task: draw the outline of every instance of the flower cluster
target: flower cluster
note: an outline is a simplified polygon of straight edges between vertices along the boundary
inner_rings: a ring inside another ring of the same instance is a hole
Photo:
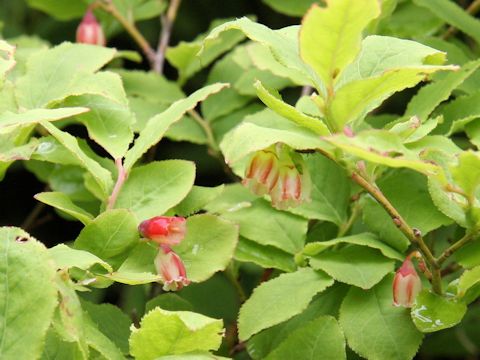
[[[82,43],[103,46],[105,47],[106,41],[103,30],[101,26],[98,22],[91,9],[88,9],[85,14],[82,20],[77,29],[76,34],[76,43]]]
[[[190,282],[187,277],[185,267],[179,255],[174,252],[170,247],[180,243],[185,236],[186,230],[186,219],[182,217],[157,216],[142,222],[138,228],[140,233],[143,237],[156,243],[160,246],[154,262],[156,269],[162,280],[164,291],[175,291],[180,289],[184,286],[187,286]]]
[[[254,193],[260,196],[269,194],[274,207],[278,209],[285,209],[300,205],[302,202],[310,200],[311,187],[311,180],[306,166],[301,156],[284,144],[278,143],[255,153],[251,159],[247,167],[244,180],[241,182]]]

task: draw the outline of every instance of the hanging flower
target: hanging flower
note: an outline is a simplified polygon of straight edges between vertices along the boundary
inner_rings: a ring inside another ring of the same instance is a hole
[[[157,272],[162,277],[163,287],[164,291],[175,291],[180,290],[183,286],[187,286],[190,282],[187,277],[185,267],[180,257],[168,246],[160,246],[158,254],[154,261]]]
[[[179,244],[185,236],[186,230],[186,219],[182,217],[158,216],[144,221],[139,225],[138,230],[143,237],[151,240],[161,245],[166,245],[170,246]]]
[[[106,45],[106,41],[103,30],[101,26],[94,15],[90,8],[88,9],[85,14],[82,20],[77,29],[76,34],[76,42],[80,43],[104,46]]]
[[[393,285],[393,297],[395,306],[411,307],[412,306],[417,295],[422,289],[422,285],[421,280],[418,274],[415,269],[414,265],[409,255],[397,271],[394,278]]]
[[[266,149],[256,152],[253,156],[247,168],[245,178],[242,183],[259,196],[269,194],[271,198],[273,206],[279,209],[284,209],[297,206],[304,202],[310,200],[311,186],[311,180],[304,162],[301,156],[284,144],[278,143]]]

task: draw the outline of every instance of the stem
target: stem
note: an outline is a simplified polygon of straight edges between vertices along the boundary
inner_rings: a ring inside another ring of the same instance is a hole
[[[127,174],[124,167],[123,168],[123,163],[121,158],[117,158],[116,160],[115,158],[115,164],[117,168],[118,172],[117,179],[116,183],[108,200],[107,209],[113,209],[117,199],[119,193],[127,177]]]
[[[45,204],[41,202],[37,202],[33,209],[32,210],[28,215],[21,225],[21,228],[28,232],[33,226],[36,221],[38,217],[46,206]]]
[[[384,195],[379,188],[369,182],[356,172],[353,172],[350,177],[359,185],[372,195],[387,212],[391,217],[397,227],[410,241],[412,243],[416,244],[420,250],[429,266],[432,274],[432,287],[435,293],[442,295],[440,266],[437,262],[431,251],[425,243],[420,231],[409,226],[397,210]]]
[[[354,202],[356,203],[353,205],[351,214],[349,218],[346,223],[342,224],[339,228],[337,235],[337,239],[339,237],[343,237],[350,229],[353,224],[357,218],[360,212],[360,210],[358,202]]]
[[[204,119],[201,116],[198,112],[193,109],[188,111],[188,114],[201,126],[205,133],[207,138],[207,142],[210,149],[216,153],[218,153],[218,150],[216,142],[211,128],[209,123]]]
[[[134,23],[125,18],[118,10],[111,0],[101,0],[97,3],[100,8],[109,13],[119,22],[130,35],[140,48],[147,58],[152,65],[155,61],[156,56],[155,52],[145,38],[137,28]]]
[[[475,234],[473,233],[467,233],[459,240],[446,249],[438,258],[437,261],[438,265],[442,264],[455,252],[472,240],[476,238]]]
[[[247,297],[244,291],[235,274],[231,263],[224,272],[225,275],[237,291],[239,298],[240,303],[242,303],[242,304],[246,301]]]
[[[466,10],[466,12],[473,16],[474,15],[480,10],[480,0],[475,0],[470,4]],[[458,32],[458,29],[451,25],[443,35],[442,38],[446,40],[447,39]]]
[[[162,31],[159,40],[157,49],[153,63],[152,68],[155,72],[161,74],[163,71],[165,56],[166,51],[169,43],[173,26],[181,1],[182,0],[171,0],[169,7],[167,11],[166,15],[161,17]]]

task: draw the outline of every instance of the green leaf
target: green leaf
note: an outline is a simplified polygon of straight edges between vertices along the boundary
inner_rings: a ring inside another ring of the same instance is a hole
[[[82,1],[74,0],[67,2],[59,2],[55,0],[27,0],[28,4],[33,8],[40,10],[60,20],[68,20],[72,19],[77,18],[83,15],[87,8],[87,4]]]
[[[243,123],[230,132],[226,134],[221,143],[220,147],[225,157],[227,163],[234,163],[243,158],[250,153],[259,150],[263,149],[277,142],[282,142],[297,150],[304,150],[320,148],[327,146],[316,134],[285,119],[268,109],[266,109],[246,117]]]
[[[258,199],[251,202],[250,206],[233,211],[223,213],[222,216],[239,224],[240,230],[240,235],[258,243],[262,245],[271,245],[288,253],[295,254],[303,248],[308,225],[308,220],[287,212],[274,209],[265,199]]]
[[[394,260],[386,258],[377,250],[367,247],[355,245],[351,245],[340,249],[325,251],[311,258],[309,262],[312,267],[317,270],[322,270],[336,280],[345,283],[359,287],[363,289],[369,289],[379,282],[389,273],[394,270]]]
[[[125,354],[129,354],[129,348],[128,339],[130,335],[130,331],[131,321],[129,317],[117,307],[108,303],[96,304],[86,301],[82,301],[82,307],[85,309],[92,320],[101,332],[106,336]]]
[[[362,118],[367,113],[380,105],[386,99],[394,93],[404,89],[413,87],[425,78],[425,76],[440,70],[451,70],[456,68],[449,66],[418,66],[409,68],[400,68],[387,71],[379,75],[350,82],[340,88],[335,94],[331,106],[331,116],[337,127],[341,129],[346,124]]]
[[[331,316],[321,316],[316,319],[306,323],[305,325],[297,329],[273,351],[264,359],[269,360],[276,360],[300,358],[301,359],[315,359],[338,360],[346,359],[345,346],[345,341],[342,331],[335,318]]]
[[[233,21],[227,22],[213,29],[209,35],[205,38],[203,47],[198,55],[201,56],[204,48],[208,48],[208,43],[214,41],[224,32],[233,29],[237,29],[243,32],[248,38],[269,48],[278,62],[288,69],[292,77],[298,80],[298,84],[309,85],[313,83],[311,71],[305,63],[300,58],[298,48],[298,26],[292,26],[277,30],[270,29],[264,25],[254,22],[245,17]]]
[[[195,92],[185,99],[178,100],[162,113],[150,119],[136,140],[134,146],[126,153],[124,166],[128,172],[131,168],[149,148],[159,142],[171,124],[179,120],[189,110],[193,109],[198,103],[206,98],[210,95],[218,92],[224,88],[226,84],[217,83],[205,87]]]
[[[288,339],[290,335],[302,328],[312,320],[327,315],[337,317],[340,305],[349,288],[349,287],[343,284],[337,283],[316,296],[304,311],[288,320],[265,330],[255,335],[248,341],[247,346],[248,353],[253,359],[258,360],[264,359],[281,344]]]
[[[125,259],[128,255],[128,252],[134,248],[139,242],[139,234],[137,228],[137,221],[131,212],[123,209],[117,209],[104,212],[84,227],[76,239],[74,245],[76,249],[87,251],[110,263],[116,269]]]
[[[458,97],[441,108],[445,120],[443,124],[436,129],[436,133],[448,135],[454,134],[462,131],[466,127],[471,124],[475,125],[476,121],[480,116],[480,107],[478,104],[480,97],[480,92],[477,91],[469,95]]]
[[[239,327],[239,339],[245,340],[262,330],[282,322],[303,311],[310,302],[314,295],[324,290],[333,284],[333,280],[323,273],[317,272],[309,268],[303,268],[295,272],[283,274],[276,278],[267,282],[263,283],[255,289],[252,295],[241,308],[238,321]]]
[[[57,301],[57,291],[55,285],[55,268],[45,246],[19,228],[11,227],[1,227],[0,232],[0,252],[2,256],[0,263],[0,271],[2,275],[0,279],[0,307],[1,311],[0,316],[2,320],[0,324],[0,357],[6,359],[36,358],[40,356],[45,337],[52,318]]]
[[[89,346],[100,354],[107,360],[124,360],[125,358],[119,348],[106,336],[99,330],[95,324],[84,311],[83,318],[84,318],[85,334],[86,341]]]
[[[110,188],[113,186],[113,182],[111,174],[108,170],[103,167],[96,161],[87,155],[80,147],[77,139],[68,133],[60,130],[49,122],[41,122],[41,125],[59,142],[78,160],[80,165],[86,169],[93,177],[100,188],[105,198],[108,196]]]
[[[457,297],[465,301],[469,302],[475,300],[477,296],[474,295],[478,295],[474,291],[477,289],[480,282],[480,265],[469,270],[466,270],[461,276],[459,280],[458,287]],[[471,297],[473,292],[473,298]]]
[[[0,134],[13,128],[23,126],[35,124],[44,121],[55,121],[81,114],[89,111],[89,109],[85,107],[67,107],[69,108],[49,109],[40,109],[28,110],[24,112],[16,114],[16,113],[5,112],[0,115]]]
[[[330,221],[338,225],[347,221],[347,211],[350,195],[350,181],[346,172],[336,163],[322,155],[306,155],[304,159],[308,168],[312,182],[311,201],[304,203],[297,207],[289,209],[290,212],[303,216],[309,219],[314,219]]]
[[[138,329],[133,328],[130,340],[130,347],[132,355],[139,360],[153,360],[165,355],[170,355],[183,354],[194,351],[200,351],[217,350],[221,343],[222,326],[223,328],[222,320],[213,319],[196,313],[183,311],[172,312],[156,308],[144,316],[141,321],[141,327]]]
[[[312,6],[303,19],[300,34],[300,51],[302,59],[313,68],[327,87],[332,87],[334,82],[339,76],[347,65],[352,61],[360,50],[362,33],[368,24],[380,14],[379,2],[372,0],[358,1],[354,0],[338,0],[327,3],[327,7]]]
[[[189,216],[199,211],[205,207],[209,203],[219,196],[224,190],[224,184],[214,187],[206,187],[198,186],[194,185],[189,193],[179,204],[174,207],[174,213],[181,216]]]
[[[266,268],[274,268],[289,272],[294,271],[296,266],[292,255],[285,252],[275,247],[266,245],[261,245],[256,242],[240,237],[234,256],[236,260],[244,262],[251,262]]]
[[[85,358],[77,344],[75,343],[64,341],[55,331],[51,327],[47,333],[42,355],[41,360],[60,360],[64,359],[79,360],[84,360]]]
[[[414,3],[428,9],[437,16],[446,22],[470,36],[478,43],[480,43],[480,21],[475,18],[466,12],[458,5],[454,2],[447,0],[413,0]]]
[[[80,221],[86,225],[90,223],[93,219],[93,215],[88,212],[82,208],[74,204],[68,196],[63,193],[59,192],[43,192],[35,195],[34,198],[41,202],[56,208],[72,216]]]
[[[458,197],[461,195],[456,195],[452,193],[448,193],[445,189],[443,183],[432,177],[428,177],[428,189],[432,200],[436,207],[444,214],[455,221],[458,224],[463,227],[467,227],[467,221],[464,207],[462,205],[461,201],[458,201]]]
[[[235,30],[222,32],[216,40],[209,43],[203,50],[201,56],[198,56],[198,53],[202,47],[202,43],[207,34],[200,34],[191,42],[186,42],[182,41],[174,47],[169,47],[166,52],[166,58],[179,72],[179,82],[182,84],[196,73],[210,64],[218,57],[232,48],[238,43],[244,39],[243,33]],[[228,19],[217,19],[212,22],[208,31],[220,24],[224,23]]]
[[[415,115],[423,121],[427,119],[428,117],[439,104],[449,98],[452,92],[474,73],[480,67],[480,61],[472,61],[466,64],[458,71],[447,74],[444,78],[434,80],[433,82],[421,88],[417,94],[412,99],[409,103],[406,110],[405,115],[409,117]]]
[[[450,299],[434,294],[427,290],[424,290],[416,296],[415,302],[411,310],[411,316],[416,327],[421,331],[425,333],[433,332],[452,327],[459,323],[462,319],[466,312],[467,308],[466,304],[455,299]]]
[[[129,145],[133,140],[133,135],[132,126],[135,121],[134,115],[128,108],[127,103],[120,103],[104,97],[93,95],[84,95],[68,98],[64,105],[73,106],[84,106],[92,110],[87,113],[76,116],[76,120],[82,123],[86,126],[89,133],[89,137],[104,148],[113,158],[122,158],[128,150]]]
[[[339,320],[346,337],[349,347],[361,356],[373,360],[382,360],[386,359],[397,360],[409,360],[414,357],[422,341],[423,335],[416,329],[411,320],[407,309],[393,306],[392,291],[393,275],[390,275],[373,288],[367,291],[352,287],[342,303]]]
[[[187,141],[192,143],[201,145],[203,144],[207,144],[208,140],[204,129],[197,121],[190,116],[186,115],[180,120],[172,125],[165,134],[165,137],[171,140],[176,141]]]
[[[399,136],[386,130],[364,130],[352,137],[341,134],[329,136],[323,139],[327,141],[350,154],[365,160],[395,168],[406,167],[428,175],[436,175],[440,170],[438,166],[430,162],[422,161],[417,153],[406,148],[403,144]]]
[[[264,87],[260,81],[256,81],[254,85],[257,91],[258,96],[266,106],[285,118],[320,135],[327,135],[331,133],[321,119],[310,116],[298,110],[294,107],[282,101],[280,94],[276,91],[272,93]]]
[[[120,270],[109,274],[99,275],[104,278],[110,280],[124,284],[131,285],[137,285],[146,284],[154,282],[161,282],[161,276],[151,273],[145,272],[141,273],[137,272],[125,272]],[[153,260],[152,263],[153,266]]]
[[[161,215],[185,198],[192,188],[195,176],[195,166],[192,162],[181,160],[166,160],[168,161],[153,162],[149,164],[135,168],[131,171],[118,196],[115,207],[128,209],[135,214],[138,220],[142,221],[151,217]]]
[[[185,265],[187,273],[187,277],[194,282],[201,282],[211,277],[215,272],[224,270],[232,258],[238,239],[238,230],[236,226],[231,223],[213,215],[202,214],[187,218],[187,232],[185,237],[179,245],[175,246],[175,250],[182,259]]]
[[[164,310],[173,311],[193,311],[193,305],[189,302],[175,293],[170,292],[168,293],[164,293],[157,296],[148,301],[145,306],[145,311],[149,312],[157,307],[159,307]]]
[[[4,81],[7,73],[15,66],[16,62],[14,58],[15,50],[15,46],[11,45],[7,42],[3,40],[0,40],[0,51],[2,54],[0,61],[0,89],[3,87]]]
[[[25,75],[16,82],[16,94],[19,105],[28,109],[32,109],[49,106],[63,100],[70,95],[81,95],[87,93],[92,93],[102,95],[108,95],[116,98],[123,95],[113,93],[109,91],[122,89],[119,77],[112,73],[105,73],[92,74],[113,59],[116,50],[104,47],[81,44],[64,43],[51,49],[37,52],[29,58]]]
[[[404,256],[399,252],[384,243],[376,235],[369,233],[361,233],[353,235],[334,239],[326,241],[309,242],[305,247],[302,254],[308,256],[315,256],[335,245],[344,243],[364,246],[378,250],[387,258],[399,260],[403,260]]]
[[[473,199],[475,195],[477,189],[480,184],[480,158],[475,152],[470,151],[468,152],[462,152],[458,158],[458,165],[451,168],[452,176],[454,180],[466,194],[468,196]]]
[[[299,0],[294,2],[287,0],[261,0],[266,4],[276,11],[290,16],[295,16],[300,17],[304,15],[311,5],[317,2],[317,0]]]
[[[59,244],[47,250],[55,263],[57,269],[67,269],[75,267],[83,270],[87,270],[98,263],[101,266],[110,273],[112,271],[112,267],[106,262],[94,255],[87,251],[79,250],[71,248],[64,244]]]

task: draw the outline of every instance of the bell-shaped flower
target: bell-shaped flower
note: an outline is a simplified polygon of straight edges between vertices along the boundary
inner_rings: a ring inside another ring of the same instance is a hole
[[[246,172],[245,179],[241,182],[244,185],[257,195],[262,196],[270,192],[277,182],[279,174],[278,171],[278,159],[273,147],[272,147],[256,152],[251,160]]]
[[[160,246],[158,253],[154,261],[157,272],[161,277],[161,280],[163,284],[163,290],[168,291],[176,291],[189,284],[190,282],[187,277],[185,267],[180,257],[168,246]]]
[[[422,288],[422,283],[420,277],[416,271],[413,263],[408,256],[400,268],[396,272],[393,283],[393,298],[395,306],[411,307],[413,304],[416,297]]]
[[[186,219],[182,217],[158,216],[144,221],[139,225],[138,230],[143,237],[153,241],[161,245],[166,245],[170,246],[179,244],[185,236],[186,230]]]
[[[103,30],[101,26],[94,15],[90,8],[88,9],[85,14],[82,20],[77,28],[76,35],[76,42],[79,43],[89,44],[96,45],[105,46],[106,42]]]

